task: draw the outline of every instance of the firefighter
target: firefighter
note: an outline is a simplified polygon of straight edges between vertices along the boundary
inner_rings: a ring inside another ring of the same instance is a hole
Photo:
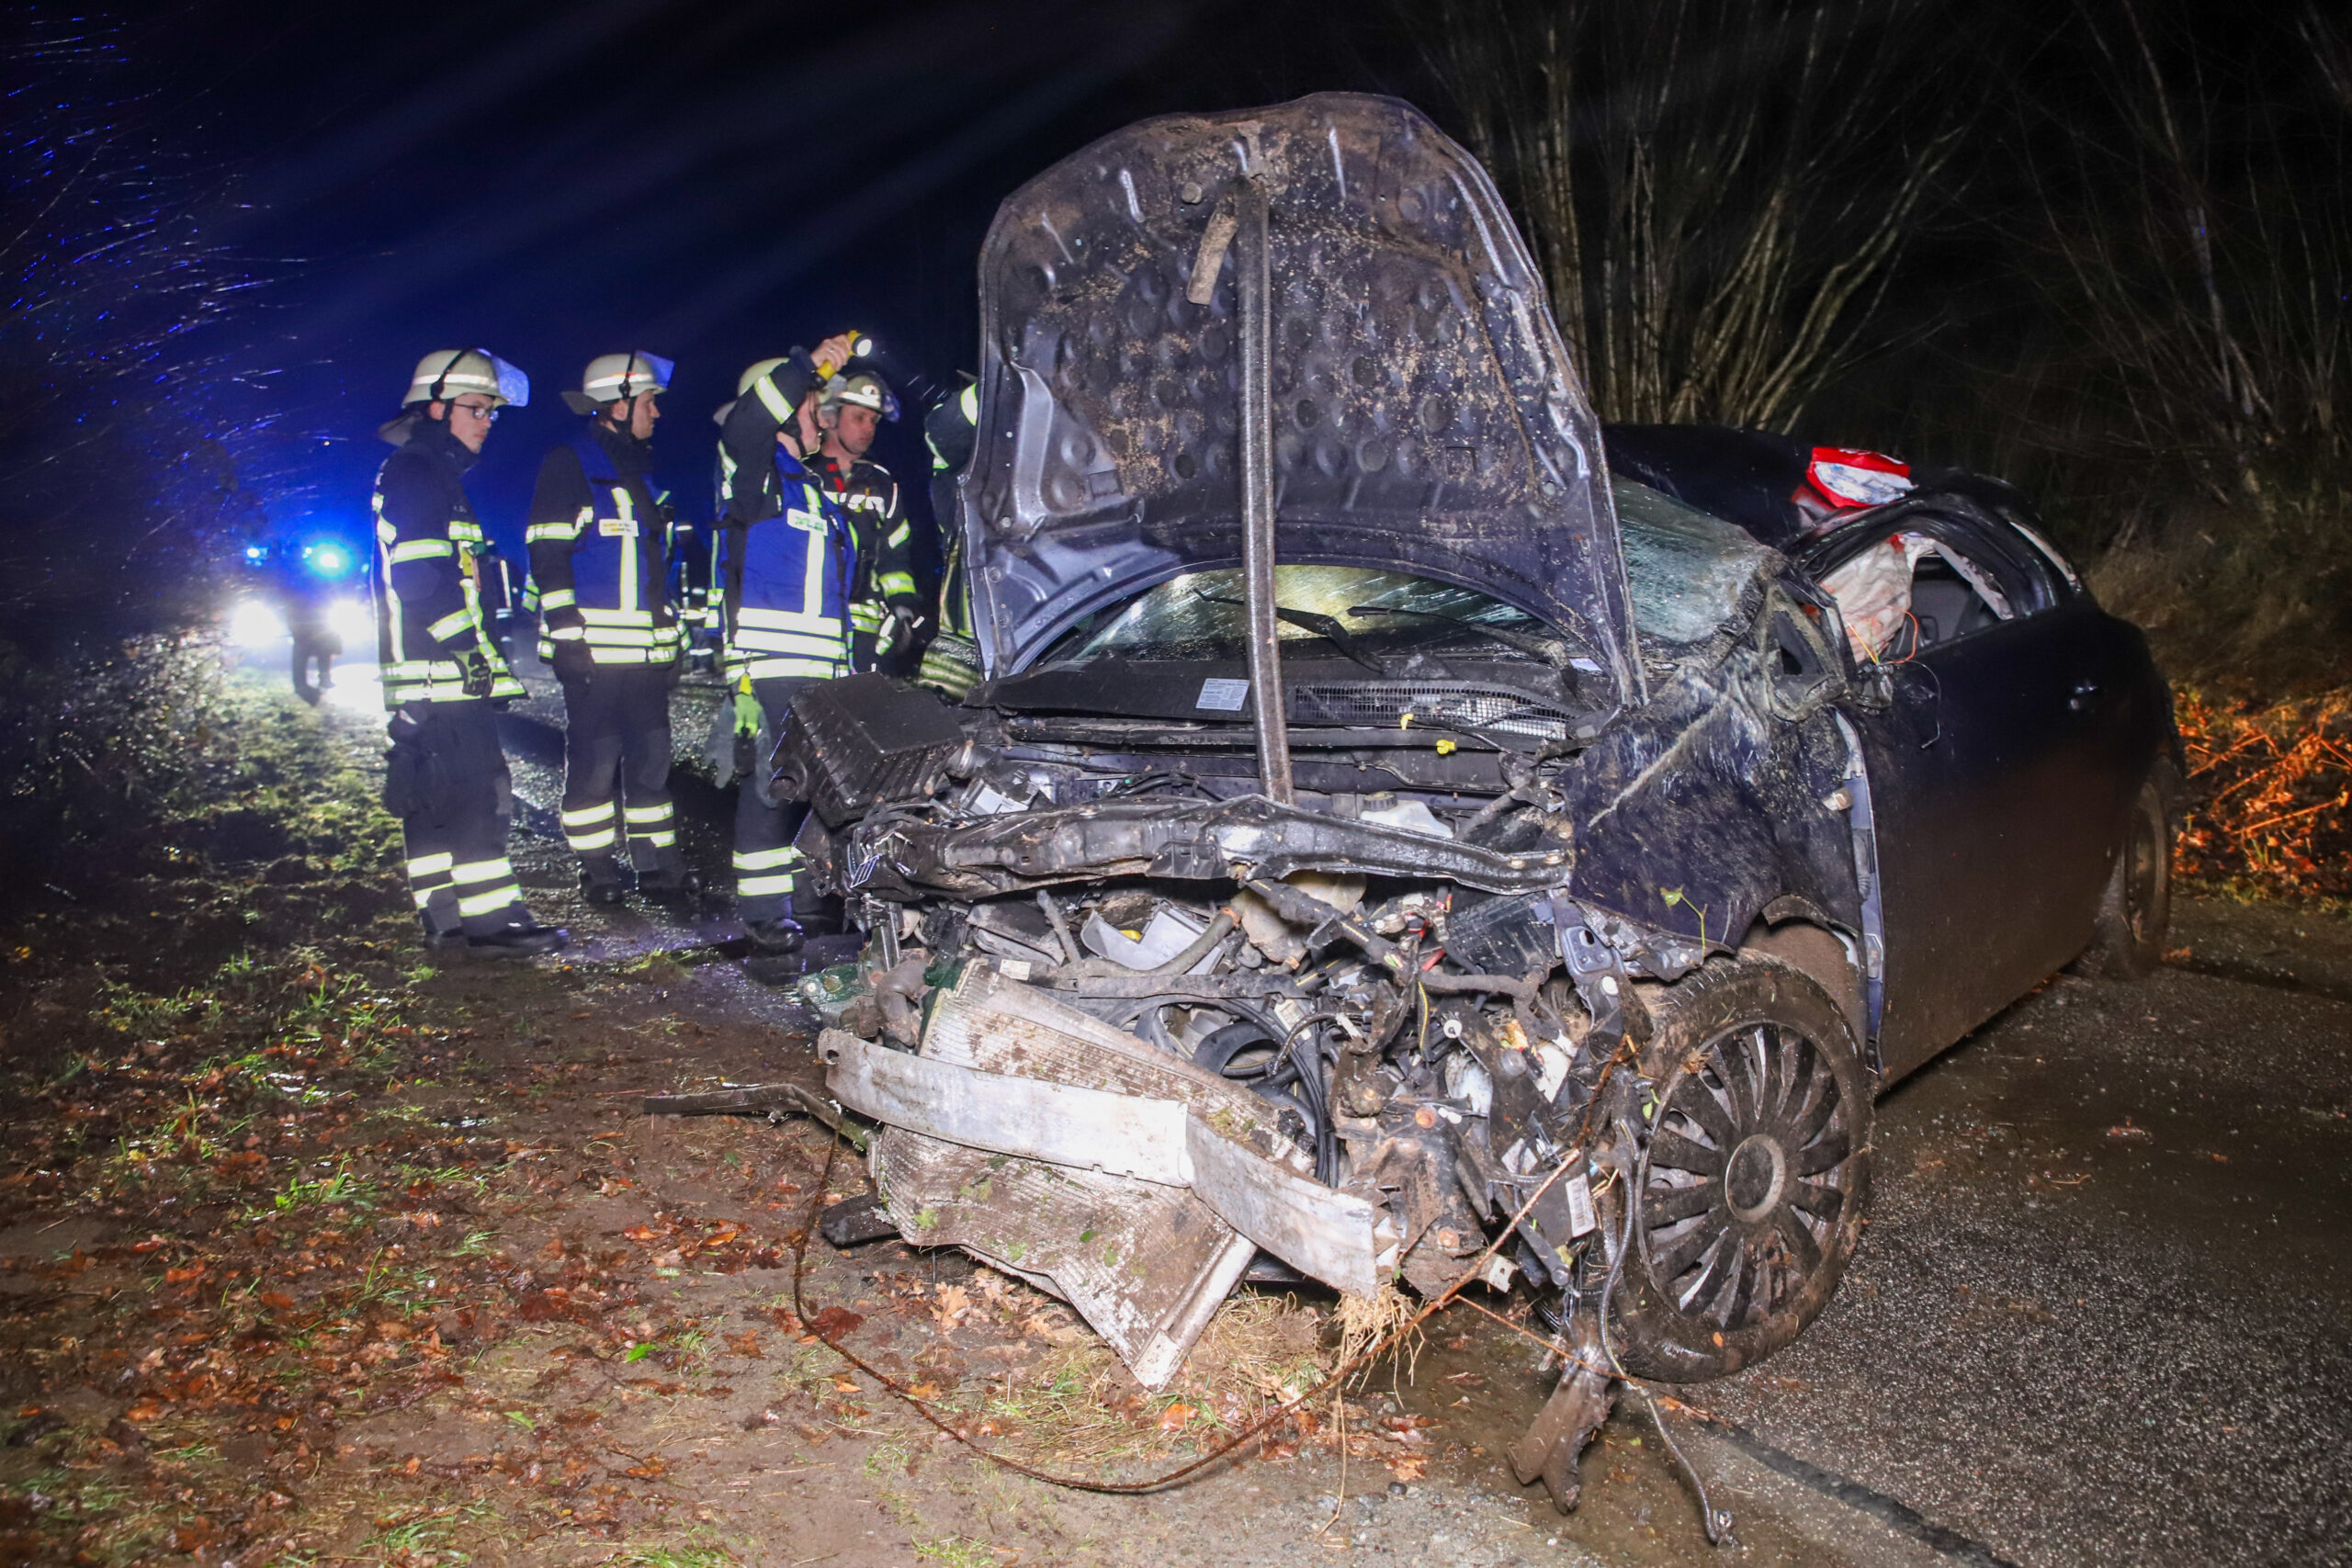
[[[511,781],[496,731],[493,704],[524,693],[492,644],[480,601],[477,558],[484,535],[462,485],[463,473],[476,461],[501,408],[527,401],[528,378],[483,349],[454,349],[430,353],[418,364],[401,413],[379,431],[396,449],[380,468],[372,500],[377,544],[372,577],[383,699],[391,715],[384,802],[402,820],[407,875],[428,942],[500,956],[553,952],[566,944],[566,932],[538,924],[526,908],[506,849],[512,813]]]
[[[297,549],[284,543],[248,551],[247,559],[266,570],[269,596],[277,603],[291,641],[290,674],[295,694],[314,707],[334,685],[333,663],[345,650],[331,620],[331,577],[337,574],[348,558],[337,545],[315,546]]]
[[[540,615],[539,652],[561,682],[566,703],[566,783],[560,815],[568,843],[580,861],[582,893],[593,903],[619,904],[629,890],[618,856],[625,844],[639,893],[658,902],[680,902],[700,890],[678,850],[674,807],[667,784],[671,757],[669,695],[684,660],[681,628],[668,601],[670,508],[650,480],[650,442],[673,367],[669,360],[638,351],[604,355],[588,363],[580,389],[565,389],[565,401],[585,422],[543,459],[526,531]]]
[[[962,540],[957,526],[956,479],[970,459],[977,440],[978,385],[967,385],[958,395],[942,400],[925,419],[925,437],[933,457],[930,499],[935,522],[945,542],[937,633],[925,649],[916,680],[959,702],[978,677],[978,649],[971,633],[971,613],[961,558]]]
[[[898,420],[899,404],[886,382],[869,371],[831,378],[817,405],[823,447],[808,467],[850,517],[854,534],[859,573],[851,593],[852,667],[860,672],[889,668],[899,649],[910,647],[923,620],[910,562],[911,529],[897,482],[886,468],[866,458],[881,422]]]
[[[845,333],[784,358],[759,361],[743,372],[737,400],[719,412],[724,640],[722,650],[737,734],[757,737],[738,801],[734,857],[739,911],[756,949],[787,954],[803,945],[804,930],[794,915],[798,852],[792,845],[807,812],[806,804],[778,801],[770,794],[767,757],[795,694],[808,683],[845,674],[849,661],[848,595],[855,575],[855,538],[849,519],[803,462],[819,446],[815,403],[831,372],[850,358],[851,340]]]

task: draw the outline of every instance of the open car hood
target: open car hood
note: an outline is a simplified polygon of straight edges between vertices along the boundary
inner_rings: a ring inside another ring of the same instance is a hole
[[[992,678],[1018,671],[1071,620],[1186,570],[1238,564],[1241,549],[1239,322],[1229,191],[1254,176],[1268,196],[1277,555],[1283,561],[1383,566],[1465,585],[1516,604],[1573,635],[1612,676],[1622,703],[1638,699],[1641,681],[1599,429],[1511,220],[1480,165],[1409,105],[1379,96],[1325,93],[1263,109],[1148,119],[1096,142],[1035,178],[1001,204],[981,253],[981,405],[976,454],[959,483],[958,518],[984,670]],[[1216,269],[1207,305],[1187,299],[1196,267]]]

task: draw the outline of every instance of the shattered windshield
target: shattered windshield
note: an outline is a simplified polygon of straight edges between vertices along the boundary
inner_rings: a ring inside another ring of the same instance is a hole
[[[1741,618],[1744,598],[1779,557],[1736,525],[1699,511],[1634,480],[1614,476],[1611,480],[1634,623],[1643,637],[1679,645],[1697,644]]]
[[[1532,616],[1481,592],[1390,570],[1357,567],[1277,565],[1275,581],[1283,645],[1315,642],[1329,645],[1335,657],[1372,660],[1421,653],[1598,669],[1596,661]],[[1214,661],[1247,657],[1247,615],[1241,570],[1237,568],[1186,573],[1079,621],[1039,660],[1040,668],[1081,666],[1107,658]]]

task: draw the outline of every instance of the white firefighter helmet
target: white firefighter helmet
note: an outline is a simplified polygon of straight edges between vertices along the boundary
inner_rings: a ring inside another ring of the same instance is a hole
[[[895,422],[899,415],[899,406],[894,393],[881,378],[870,372],[861,371],[848,376],[836,375],[828,381],[820,401],[820,412],[831,416],[844,405],[869,409],[884,419]]]
[[[723,425],[728,416],[741,398],[748,394],[760,379],[788,362],[788,355],[760,359],[745,368],[738,378],[736,398],[722,405],[713,414],[714,423]]]
[[[749,367],[738,377],[737,397],[746,395],[759,380],[787,362],[788,356],[777,356],[759,360]]]
[[[674,372],[674,361],[643,351],[601,355],[586,366],[579,389],[564,389],[563,400],[576,413],[588,414],[619,400],[666,390]]]
[[[418,363],[402,406],[407,407],[473,394],[488,396],[497,404],[527,405],[529,391],[529,379],[524,372],[483,348],[438,350],[424,355]]]

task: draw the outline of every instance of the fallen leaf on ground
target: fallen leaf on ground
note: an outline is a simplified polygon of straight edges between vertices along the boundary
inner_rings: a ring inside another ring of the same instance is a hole
[[[846,1308],[836,1305],[825,1308],[809,1320],[808,1325],[811,1331],[822,1337],[836,1338],[845,1336],[861,1326],[865,1320],[863,1315]]]
[[[952,1329],[970,1312],[971,1304],[967,1291],[961,1285],[942,1285],[938,1291],[938,1301],[933,1314],[942,1329]]]

